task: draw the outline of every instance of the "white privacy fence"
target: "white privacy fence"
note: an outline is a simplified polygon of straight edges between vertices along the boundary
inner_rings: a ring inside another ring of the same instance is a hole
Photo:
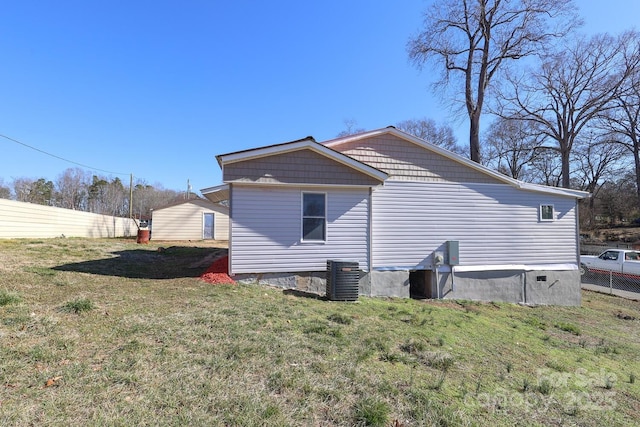
[[[137,236],[137,227],[135,221],[131,219],[91,213],[16,201],[5,199],[0,199],[0,238],[50,238],[63,236],[70,237],[85,237],[96,238]]]

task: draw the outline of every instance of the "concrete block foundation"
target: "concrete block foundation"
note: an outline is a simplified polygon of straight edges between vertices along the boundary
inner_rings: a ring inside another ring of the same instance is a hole
[[[548,305],[579,306],[581,302],[581,285],[579,270],[500,270],[492,271],[455,272],[453,275],[449,272],[439,275],[440,295],[444,298],[502,302],[521,303],[535,305]]]
[[[412,288],[411,279],[416,277],[414,273],[404,270],[360,272],[359,295],[380,297],[464,299],[469,300],[520,303],[535,305],[550,305],[579,306],[581,302],[580,274],[578,270],[515,270],[499,270],[475,271],[435,273],[434,271],[423,271],[423,277],[427,278],[428,287],[422,296],[417,296]],[[326,271],[316,272],[245,274],[233,276],[234,280],[241,283],[272,286],[326,296]]]
[[[326,272],[305,272],[283,273],[267,273],[241,274],[233,276],[234,280],[239,283],[271,286],[325,296],[326,294]],[[359,295],[371,295],[368,275],[364,272],[360,272],[359,291]]]

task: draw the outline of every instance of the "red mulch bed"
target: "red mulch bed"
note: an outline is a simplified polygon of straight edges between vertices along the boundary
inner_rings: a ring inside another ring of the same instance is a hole
[[[228,256],[225,256],[213,262],[206,272],[201,275],[200,278],[205,281],[212,284],[237,284],[228,274]]]

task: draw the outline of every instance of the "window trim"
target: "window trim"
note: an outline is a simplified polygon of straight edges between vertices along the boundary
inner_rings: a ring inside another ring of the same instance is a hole
[[[306,243],[326,243],[328,239],[327,214],[327,204],[328,197],[327,192],[313,191],[303,191],[301,192],[300,223],[300,234],[301,242]],[[321,195],[324,197],[324,213],[322,217],[318,216],[304,216],[304,198],[306,194]],[[322,218],[324,221],[324,239],[305,239],[304,234],[304,218]]]
[[[540,204],[539,211],[539,220],[542,222],[551,222],[555,221],[556,217],[556,215],[555,208],[553,204]],[[551,209],[551,217],[549,218],[545,218],[545,208],[547,208],[550,207]]]

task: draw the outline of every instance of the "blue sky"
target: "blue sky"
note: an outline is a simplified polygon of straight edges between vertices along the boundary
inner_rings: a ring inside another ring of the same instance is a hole
[[[419,30],[429,0],[374,1],[356,0],[326,0],[318,3],[296,0],[173,1],[25,0],[3,3],[3,23],[0,32],[0,134],[76,163],[52,157],[0,137],[0,183],[9,184],[16,177],[55,179],[66,169],[78,167],[102,176],[119,177],[127,183],[130,174],[146,183],[184,191],[189,179],[194,191],[221,183],[221,173],[215,155],[312,136],[321,142],[345,129],[344,120],[356,120],[358,128],[377,129],[408,119],[427,117],[454,127],[460,143],[466,145],[468,121],[451,117],[429,90],[429,69],[419,71],[409,63],[405,48],[408,38]],[[633,28],[640,10],[638,0],[577,1],[588,32],[618,32]]]

